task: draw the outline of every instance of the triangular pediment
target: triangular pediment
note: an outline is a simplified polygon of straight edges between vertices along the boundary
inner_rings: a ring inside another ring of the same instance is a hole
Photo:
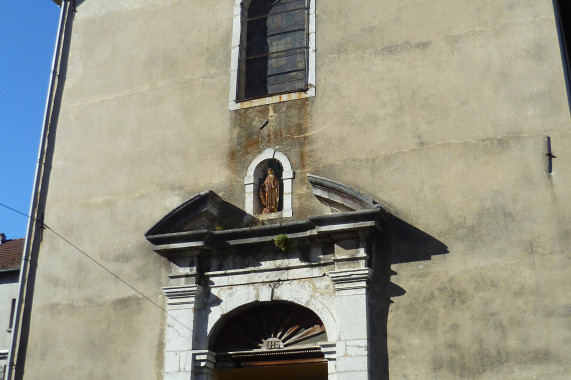
[[[146,238],[153,236],[186,232],[197,231],[235,228],[243,225],[245,221],[251,220],[251,216],[237,207],[225,201],[212,190],[207,190],[194,196],[170,212],[145,233]]]
[[[381,230],[381,222],[387,215],[384,210],[376,201],[360,192],[338,182],[309,174],[307,177],[313,189],[313,193],[319,201],[330,208],[332,214],[310,217],[305,220],[270,222],[258,218],[225,201],[212,190],[205,191],[194,196],[167,214],[144,235],[154,245],[155,252],[168,257],[173,257],[207,250],[211,252],[240,246],[265,245],[273,246],[276,236],[286,234],[289,238],[312,239],[330,239],[332,235],[347,236],[361,233],[365,230],[374,232]]]

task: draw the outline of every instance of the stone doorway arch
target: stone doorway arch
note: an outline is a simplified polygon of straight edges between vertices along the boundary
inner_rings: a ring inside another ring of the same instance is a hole
[[[216,360],[212,375],[212,380],[238,380],[242,379],[257,380],[267,379],[280,380],[296,379],[303,380],[326,380],[328,376],[328,364],[319,342],[327,342],[327,334],[324,324],[316,314],[308,308],[289,302],[258,302],[245,306],[222,318],[213,329],[209,342],[209,350],[215,354]]]

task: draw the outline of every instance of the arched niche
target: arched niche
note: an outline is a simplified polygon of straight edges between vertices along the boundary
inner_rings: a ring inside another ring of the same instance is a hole
[[[263,207],[259,195],[260,186],[267,176],[267,168],[271,166],[280,182],[280,204],[277,213],[265,214],[263,218],[269,218],[292,217],[292,184],[294,176],[294,172],[288,159],[283,153],[272,148],[268,148],[254,159],[250,164],[244,177],[245,191],[245,211],[253,215],[261,215]]]

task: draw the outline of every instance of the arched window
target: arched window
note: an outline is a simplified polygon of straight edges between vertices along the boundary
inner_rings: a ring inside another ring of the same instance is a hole
[[[237,0],[234,29],[232,78],[234,82],[231,89],[231,108],[239,108],[236,103],[264,98],[261,104],[254,101],[251,105],[264,104],[314,95],[315,59],[314,7],[312,0]],[[278,97],[272,100],[267,97]]]
[[[241,75],[240,79],[238,99],[242,100],[266,96],[272,94],[282,93],[306,89],[307,83],[306,71],[308,58],[308,0],[252,0],[247,10],[243,10],[243,15],[241,33],[241,41],[245,45],[241,52],[239,67]]]

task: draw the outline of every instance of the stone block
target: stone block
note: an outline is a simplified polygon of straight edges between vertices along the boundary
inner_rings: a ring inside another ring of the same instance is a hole
[[[167,327],[165,333],[165,337],[166,341],[165,346],[165,351],[178,351],[191,349],[192,345],[192,322],[180,315],[181,319],[179,319],[175,316],[172,316],[177,319],[169,318],[167,323]],[[172,310],[168,312],[172,315]]]
[[[257,287],[258,295],[258,299],[263,302],[267,301],[271,301],[273,295],[273,291],[270,285],[269,284],[265,284]]]
[[[165,361],[164,365],[165,369],[165,372],[177,372],[180,370],[179,361],[180,356],[178,352],[170,351],[172,352],[165,352]]]
[[[164,375],[164,380],[187,380],[191,379],[191,373],[189,372],[165,372]]]
[[[367,339],[367,331],[365,323],[356,323],[361,321],[365,321],[367,317],[366,312],[366,302],[363,295],[362,297],[338,297],[337,301],[336,318],[339,324],[340,339],[345,341],[350,340]]]
[[[349,341],[345,342],[346,344],[346,354],[350,356],[367,356],[368,352],[368,341],[366,340],[352,340],[354,341]]]
[[[357,356],[351,357],[349,356],[337,357],[336,369],[338,373],[347,372],[352,372],[367,371],[368,365],[367,360],[369,359],[365,356]]]
[[[336,344],[337,352],[337,356],[344,356],[346,353],[346,342],[344,341],[337,341],[337,346]]]
[[[336,379],[339,380],[369,380],[369,379],[367,371],[352,371],[348,372],[337,372],[336,375]]]
[[[184,352],[180,352],[179,361],[180,370],[182,371],[191,372],[193,369],[194,363],[193,359],[193,355],[191,351],[182,351]]]

